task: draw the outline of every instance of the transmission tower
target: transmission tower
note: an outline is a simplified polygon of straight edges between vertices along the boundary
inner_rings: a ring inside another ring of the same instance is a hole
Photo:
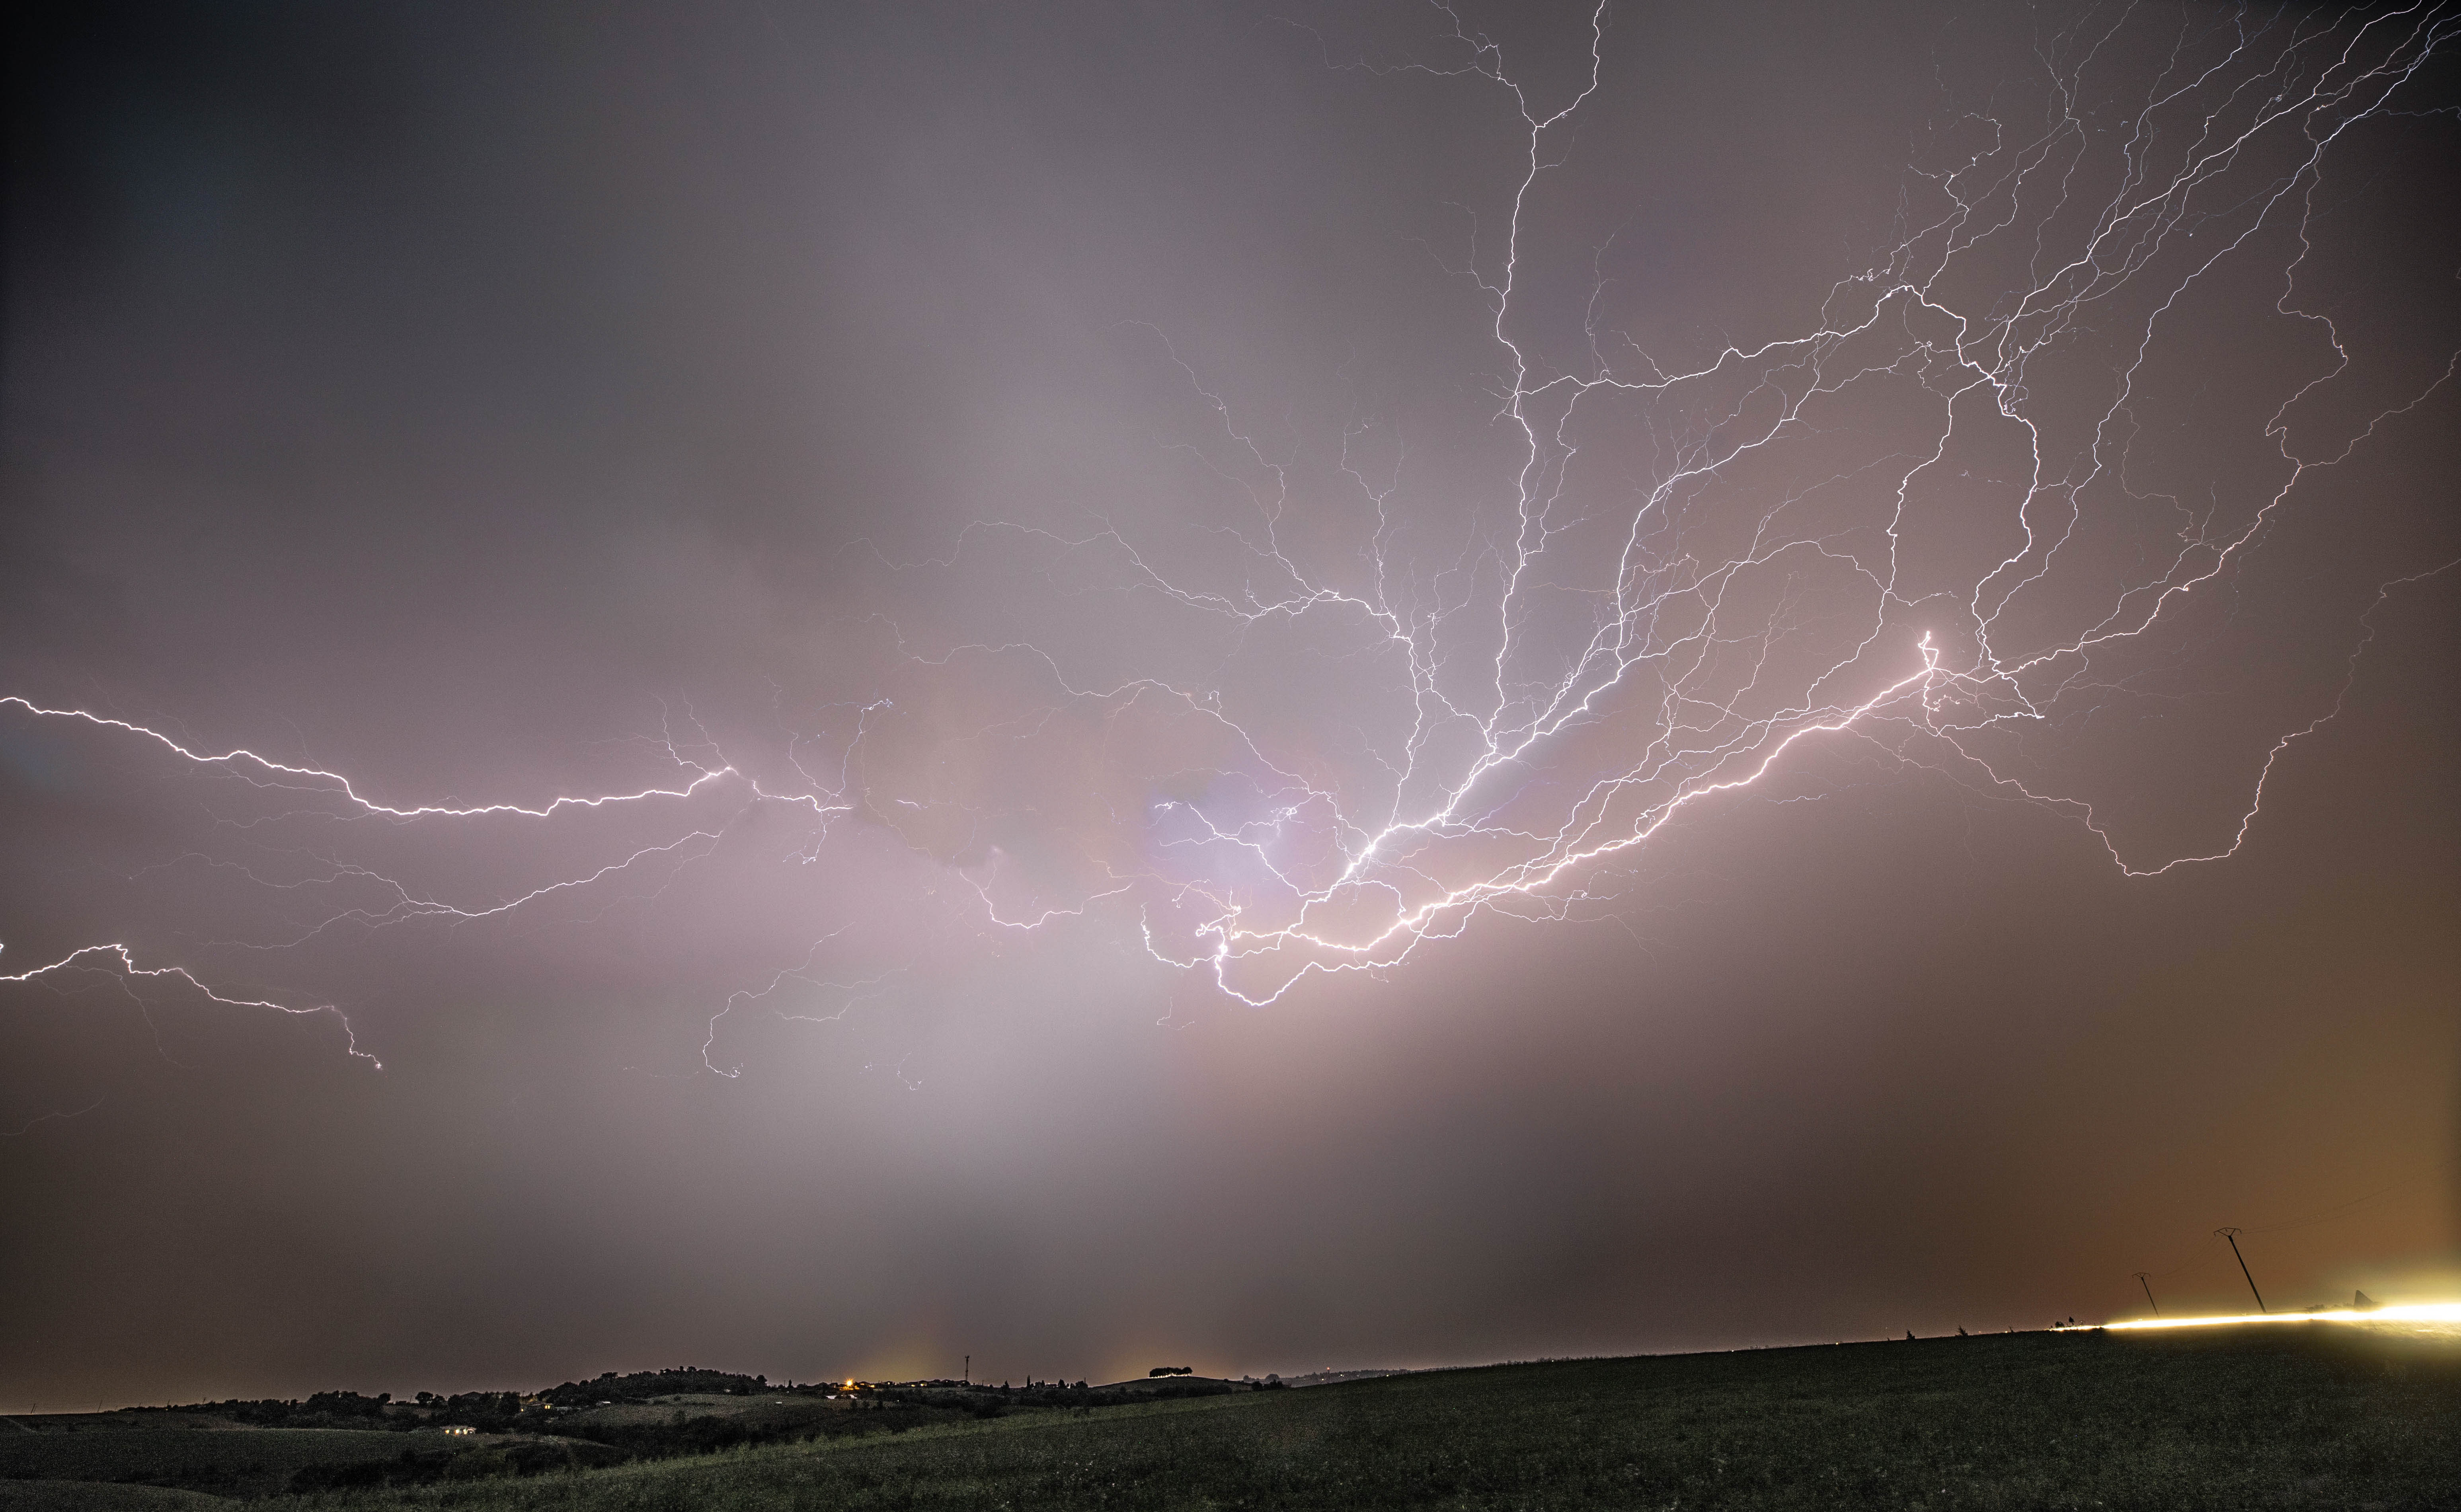
[[[2138,1279],[2148,1298],[2149,1304],[2156,1317],[2162,1316],[2150,1288],[2149,1272],[2133,1272],[2134,1279]]]
[[[2248,1268],[2236,1242],[2236,1236],[2243,1230],[2234,1226],[2224,1226],[2215,1230],[2216,1235],[2225,1238],[2229,1243],[2259,1308],[2259,1312],[2269,1312]]]

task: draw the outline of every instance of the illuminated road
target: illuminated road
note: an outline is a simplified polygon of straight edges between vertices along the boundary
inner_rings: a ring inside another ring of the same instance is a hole
[[[2461,1329],[2461,1301],[2376,1307],[2365,1310],[2347,1308],[2297,1312],[2220,1315],[2141,1319],[2111,1322],[2098,1326],[2110,1331],[2164,1330],[2242,1325],[2321,1322],[2353,1323],[2374,1325],[2406,1324],[2446,1325]]]

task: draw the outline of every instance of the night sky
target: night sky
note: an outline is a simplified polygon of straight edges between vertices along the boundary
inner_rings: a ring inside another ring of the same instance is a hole
[[[524,1386],[683,1362],[785,1376],[1114,1377],[1167,1363],[1230,1375],[1993,1330],[2139,1312],[2245,1308],[2226,1224],[2272,1306],[2461,1296],[2461,712],[2451,672],[2461,559],[2461,7],[1612,5],[693,6],[58,6],[11,21],[0,520],[0,1406]]]

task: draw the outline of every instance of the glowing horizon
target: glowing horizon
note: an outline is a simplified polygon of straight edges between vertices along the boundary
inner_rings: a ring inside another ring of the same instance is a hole
[[[2461,1301],[2414,1304],[2387,1304],[2367,1309],[2341,1308],[2303,1311],[2165,1317],[2108,1322],[2097,1325],[2063,1326],[2062,1331],[2084,1331],[2089,1329],[2136,1330],[2303,1322],[2393,1323],[2461,1323]]]

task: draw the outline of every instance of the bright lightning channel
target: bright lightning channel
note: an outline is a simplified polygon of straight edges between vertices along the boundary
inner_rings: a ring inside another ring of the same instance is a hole
[[[1364,737],[1366,777],[1306,773],[1218,690],[1148,677],[1089,681],[1026,640],[913,648],[894,626],[902,673],[1012,662],[1070,703],[1120,716],[1153,705],[1221,735],[1252,813],[1216,799],[1159,799],[1123,820],[1148,860],[1087,856],[1103,880],[1072,901],[1004,910],[988,868],[958,870],[1002,932],[1126,924],[1146,956],[1252,1006],[1275,1002],[1313,975],[1384,971],[1487,912],[1558,920],[1596,902],[1588,889],[1683,817],[1755,787],[1808,744],[1843,744],[2075,820],[2130,879],[2237,855],[2257,821],[2277,759],[2337,716],[2387,596],[2453,564],[2386,580],[2360,619],[2336,695],[2274,739],[2227,834],[2170,856],[2132,856],[2090,799],[2059,790],[2013,742],[2125,690],[2110,659],[2233,586],[2318,473],[2343,464],[2455,377],[2457,352],[2418,392],[2331,445],[2294,440],[2291,409],[2352,367],[2343,330],[2298,287],[2327,160],[2358,123],[2398,112],[2397,95],[2461,30],[2450,0],[2428,0],[2332,26],[2240,11],[2202,31],[2184,11],[2153,85],[2127,110],[2106,114],[2096,69],[2146,51],[2146,8],[2084,17],[2043,53],[2050,114],[2033,124],[1969,116],[1981,142],[1946,169],[1910,172],[1932,203],[1867,270],[1836,282],[1809,329],[1732,345],[1674,373],[1592,318],[1585,367],[1551,366],[1525,330],[1528,212],[1606,93],[1607,7],[1590,16],[1586,80],[1560,109],[1535,105],[1494,42],[1451,16],[1457,67],[1406,66],[1496,95],[1519,122],[1501,252],[1459,268],[1503,372],[1493,417],[1518,458],[1511,489],[1467,537],[1423,561],[1402,548],[1412,520],[1402,460],[1373,480],[1344,429],[1338,472],[1373,525],[1356,582],[1284,542],[1299,503],[1289,458],[1269,455],[1164,335],[1164,349],[1252,487],[1257,522],[1218,530],[1241,588],[1180,583],[1124,528],[1071,534],[993,520],[961,530],[944,568],[995,536],[1116,563],[1120,584],[1240,631],[1271,622],[1319,627],[1333,654],[1386,670],[1400,718]],[[2314,331],[2332,355],[2259,425],[2280,482],[2227,511],[2133,493],[2126,473],[2151,353],[2189,292],[2271,245],[2289,247],[2267,316]],[[866,701],[824,782],[788,746],[789,777],[768,783],[708,741],[663,740],[674,779],[624,792],[472,805],[378,802],[348,776],[237,749],[204,752],[138,722],[9,695],[0,712],[117,732],[263,789],[390,823],[521,823],[714,799],[807,809],[819,827],[797,862],[816,862],[839,820],[931,809],[861,761],[873,735],[919,714],[883,695]],[[2008,540],[1947,589],[1909,581],[1917,488],[1939,485],[1968,415],[2015,428],[2031,458],[2001,521]],[[661,857],[691,864],[725,829],[678,822],[670,841],[511,897],[456,902],[338,865],[394,889],[385,906],[342,911],[276,948],[337,926],[493,918]],[[1837,428],[1824,405],[1906,393],[1924,438],[1781,494],[1745,470]],[[1645,405],[1656,472],[1621,493],[1608,517],[1585,492],[1583,422]],[[2157,522],[2136,576],[2070,586],[2091,512],[2121,501]],[[339,1011],[220,995],[182,966],[140,965],[130,945],[92,945],[0,982],[29,986],[82,969],[181,981],[219,1002],[340,1017]],[[720,1018],[794,982],[849,1003],[886,990],[898,968],[828,973],[806,959],[724,1003],[702,1050],[710,1070]],[[2115,334],[2108,386],[2075,426],[2049,396],[2065,378],[2045,352]],[[1849,526],[1809,518],[1821,487],[1869,484],[1878,514]],[[1807,610],[1799,583],[1830,584],[1839,601]],[[2115,177],[2098,206],[2078,199],[2104,168]]]

